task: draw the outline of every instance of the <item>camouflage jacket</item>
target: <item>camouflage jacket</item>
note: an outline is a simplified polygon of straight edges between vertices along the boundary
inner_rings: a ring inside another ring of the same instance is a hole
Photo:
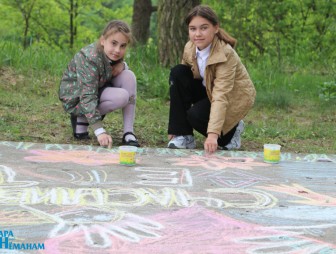
[[[99,89],[111,82],[112,76],[112,68],[109,60],[106,56],[103,51],[97,50],[96,43],[93,43],[81,49],[73,58],[68,65],[67,69],[64,72],[61,81],[59,91],[59,99],[62,101],[64,110],[69,113],[73,113],[77,115],[85,115],[91,127],[95,130],[102,127],[101,115],[98,109],[99,99],[98,95]]]

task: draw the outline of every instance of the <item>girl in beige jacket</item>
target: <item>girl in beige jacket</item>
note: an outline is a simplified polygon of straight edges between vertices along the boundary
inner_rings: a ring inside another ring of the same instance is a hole
[[[242,120],[253,106],[256,94],[254,86],[245,67],[234,49],[236,40],[219,27],[218,17],[210,7],[202,5],[193,8],[186,18],[189,32],[189,40],[184,49],[182,63],[172,68],[170,75],[170,107],[168,133],[170,140],[168,144],[168,148],[175,148],[194,149],[196,145],[193,134],[194,129],[205,136],[204,148],[207,153],[214,153],[218,148],[228,150],[241,148],[240,136],[244,129],[244,124]]]

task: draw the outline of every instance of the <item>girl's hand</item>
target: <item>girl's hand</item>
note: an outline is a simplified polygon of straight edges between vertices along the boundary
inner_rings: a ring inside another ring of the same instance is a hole
[[[109,135],[105,133],[103,133],[97,136],[98,143],[99,141],[100,146],[104,146],[109,148],[110,150],[112,147],[112,137]]]
[[[120,74],[125,68],[125,66],[123,62],[119,62],[121,63],[115,64],[112,68],[112,76],[114,77]]]
[[[218,134],[214,133],[208,133],[208,135],[204,143],[204,148],[206,153],[211,154],[215,152],[217,150],[218,146],[217,139],[218,141]]]

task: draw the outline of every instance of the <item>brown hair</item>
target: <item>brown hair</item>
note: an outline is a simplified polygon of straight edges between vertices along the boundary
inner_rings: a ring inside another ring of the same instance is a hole
[[[185,19],[185,24],[189,25],[193,18],[197,16],[199,16],[208,20],[213,26],[219,25],[219,20],[216,14],[209,6],[203,5],[198,5],[191,10]],[[224,41],[229,44],[230,44],[234,49],[237,43],[237,40],[227,33],[224,29],[220,28],[219,28],[217,35],[219,39]]]
[[[102,50],[102,47],[100,43],[99,42],[101,38],[102,37],[106,39],[107,38],[111,35],[117,33],[117,32],[121,32],[122,34],[128,38],[128,43],[133,43],[133,38],[130,27],[129,28],[128,24],[123,21],[119,20],[112,20],[106,25],[102,32],[101,36],[98,41],[97,45],[97,49]]]

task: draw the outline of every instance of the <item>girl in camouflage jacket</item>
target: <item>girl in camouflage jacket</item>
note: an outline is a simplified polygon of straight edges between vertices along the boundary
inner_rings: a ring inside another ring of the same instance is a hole
[[[59,98],[62,102],[64,110],[70,114],[74,138],[79,139],[89,139],[88,126],[91,126],[95,134],[100,145],[110,147],[112,146],[112,137],[103,129],[102,121],[106,114],[118,109],[122,109],[123,117],[123,133],[122,144],[128,145],[139,146],[138,142],[133,130],[136,100],[136,78],[133,72],[128,69],[127,65],[123,60],[128,44],[131,42],[132,38],[129,26],[125,22],[118,20],[113,20],[108,23],[98,41],[83,48],[76,54],[70,62],[62,77],[59,92]]]

